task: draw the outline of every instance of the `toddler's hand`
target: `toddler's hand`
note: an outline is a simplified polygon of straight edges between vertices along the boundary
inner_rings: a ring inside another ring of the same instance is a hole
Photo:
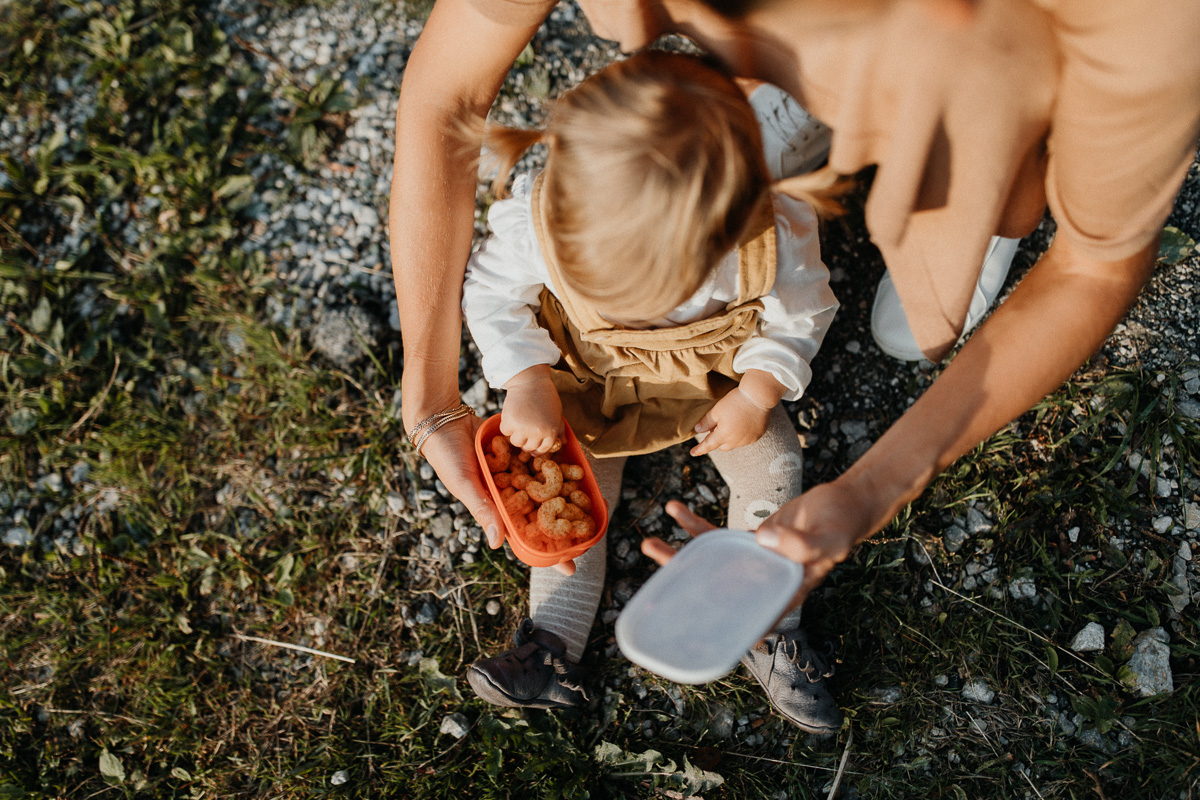
[[[764,409],[750,401],[739,388],[735,388],[718,401],[695,428],[697,434],[708,434],[690,451],[693,456],[703,455],[715,450],[729,451],[757,441],[766,430],[771,409]]]
[[[563,433],[561,401],[550,377],[550,368],[544,364],[524,370],[505,384],[506,394],[500,430],[517,448],[540,455],[550,452]]]

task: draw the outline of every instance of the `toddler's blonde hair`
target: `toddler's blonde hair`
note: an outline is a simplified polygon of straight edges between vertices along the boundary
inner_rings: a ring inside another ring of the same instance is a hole
[[[736,247],[763,203],[768,202],[771,182],[763,156],[759,127],[746,97],[732,79],[693,56],[647,50],[602,69],[565,94],[554,105],[544,132],[489,125],[484,135],[484,150],[498,165],[493,191],[500,198],[515,163],[530,146],[543,141],[548,147],[543,192],[547,234],[557,262],[571,288],[613,321],[651,320],[663,316],[696,291],[727,252]],[[832,182],[827,176],[816,175],[817,193],[806,191],[804,185],[786,187],[826,212],[835,206],[822,195]]]

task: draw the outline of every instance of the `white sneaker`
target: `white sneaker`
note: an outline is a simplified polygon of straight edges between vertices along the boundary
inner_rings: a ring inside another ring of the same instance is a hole
[[[831,132],[828,127],[814,118],[789,94],[773,84],[765,83],[756,86],[748,98],[759,123],[767,165],[773,178],[778,179],[813,171],[826,160],[830,148]]]
[[[889,273],[885,273],[879,283],[872,311],[871,329],[874,339],[884,353],[900,360],[915,361],[925,358],[911,331],[900,300]],[[961,343],[988,311],[1003,286],[1020,241],[1016,239],[994,236],[989,243],[979,280],[974,290],[960,342]]]

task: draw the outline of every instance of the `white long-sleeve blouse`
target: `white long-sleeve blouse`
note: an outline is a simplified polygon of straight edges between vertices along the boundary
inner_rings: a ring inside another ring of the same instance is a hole
[[[562,356],[547,332],[535,321],[543,287],[555,290],[533,228],[531,189],[535,175],[523,174],[516,179],[511,197],[492,205],[488,221],[494,233],[469,260],[464,288],[463,307],[466,323],[482,355],[482,367],[488,384],[498,389],[523,370],[539,364],[555,365]],[[829,271],[820,259],[816,215],[807,203],[782,195],[774,196],[777,242],[776,278],[772,289],[762,300],[764,305],[756,334],[737,351],[732,367],[741,374],[750,369],[766,370],[787,388],[783,399],[798,400],[812,378],[811,362],[839,305],[829,286]],[[688,299],[652,327],[682,325],[719,312],[738,296],[738,257],[735,249],[723,257],[704,284]]]

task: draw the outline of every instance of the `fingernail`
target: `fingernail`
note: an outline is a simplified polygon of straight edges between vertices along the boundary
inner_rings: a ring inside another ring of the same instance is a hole
[[[498,540],[499,536],[497,527],[493,524],[488,526],[485,533],[489,546],[493,549],[497,548],[499,543]]]
[[[780,543],[780,536],[775,530],[760,530],[756,534],[756,540],[760,546],[771,548],[776,548]]]

